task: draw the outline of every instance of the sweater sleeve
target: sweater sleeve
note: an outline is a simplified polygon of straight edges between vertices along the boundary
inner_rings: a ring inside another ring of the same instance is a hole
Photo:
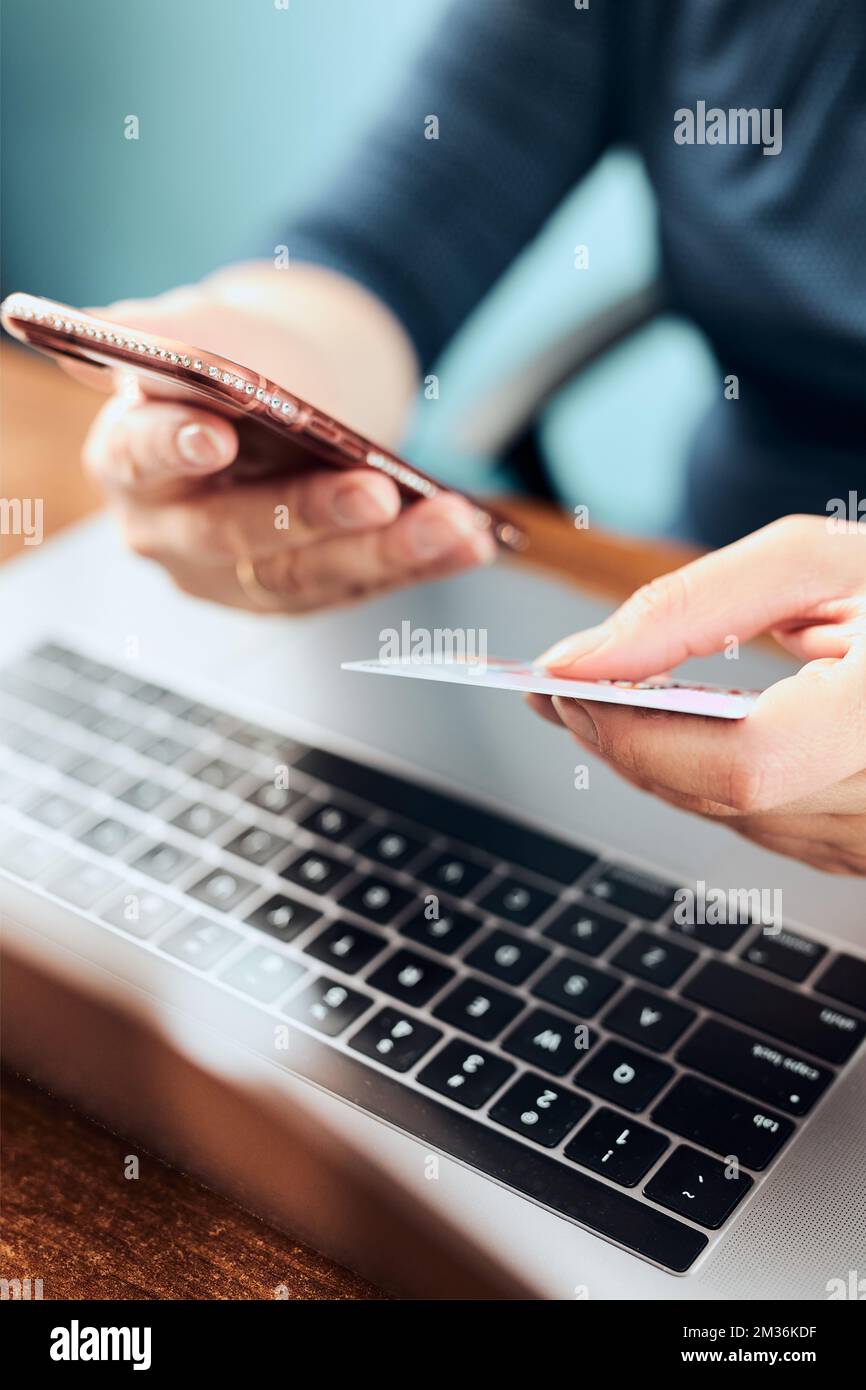
[[[390,307],[410,335],[423,365],[431,361],[608,143],[614,102],[611,89],[610,0],[592,0],[588,9],[577,9],[573,0],[455,0],[413,64],[389,110],[357,143],[340,174],[289,226],[285,240],[292,258],[330,266],[365,285]]]

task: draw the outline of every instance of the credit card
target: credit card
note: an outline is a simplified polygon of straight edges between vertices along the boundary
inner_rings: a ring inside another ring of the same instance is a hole
[[[638,681],[612,680],[577,680],[551,676],[547,669],[526,661],[497,658],[474,662],[449,660],[372,659],[342,663],[341,669],[362,673],[475,686],[482,688],[551,695],[726,719],[743,719],[751,712],[761,692],[685,681],[670,677],[660,677]]]

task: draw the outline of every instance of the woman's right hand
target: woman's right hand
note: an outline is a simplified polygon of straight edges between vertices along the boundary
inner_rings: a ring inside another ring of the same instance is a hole
[[[391,480],[368,469],[342,470],[313,465],[307,472],[250,481],[226,471],[239,454],[248,462],[264,464],[271,440],[264,430],[242,436],[230,421],[186,402],[152,399],[139,389],[118,388],[96,418],[84,446],[84,465],[106,493],[133,551],[160,563],[184,592],[224,604],[259,611],[307,612],[415,582],[448,575],[494,558],[491,535],[478,529],[470,505],[452,494],[421,501],[401,511],[399,494]],[[364,290],[332,272],[307,266],[285,272],[253,263],[150,300],[122,302],[96,312],[100,317],[203,347],[255,369],[388,447],[398,438],[417,375],[409,341],[386,307]],[[93,380],[92,369],[75,367],[75,374]]]

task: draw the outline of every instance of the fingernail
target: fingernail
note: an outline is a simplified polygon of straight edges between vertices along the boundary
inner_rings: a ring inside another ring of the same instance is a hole
[[[465,515],[461,512],[452,512],[447,516],[420,516],[413,525],[411,536],[412,548],[418,557],[428,561],[446,555],[468,536],[476,537],[479,533],[471,515]]]
[[[575,700],[558,697],[554,697],[554,701],[557,711],[564,720],[571,731],[583,742],[598,746],[599,741],[598,730],[586,706]]]
[[[177,448],[183,460],[199,468],[216,467],[224,461],[220,438],[214,431],[198,423],[189,423],[179,430],[177,436]]]
[[[341,489],[334,495],[331,506],[333,516],[339,524],[350,527],[379,524],[391,519],[395,514],[395,508],[373,490],[356,485],[352,485]]]
[[[604,623],[562,640],[550,648],[537,659],[536,664],[547,666],[564,666],[586,656],[602,645],[610,637],[610,630]]]

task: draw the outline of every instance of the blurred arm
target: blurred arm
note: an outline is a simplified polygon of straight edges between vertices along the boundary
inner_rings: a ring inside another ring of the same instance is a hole
[[[609,142],[615,104],[608,33],[613,22],[611,5],[595,0],[589,10],[577,10],[569,0],[458,0],[447,11],[431,41],[420,54],[386,116],[360,138],[341,174],[289,228],[286,238],[292,260],[318,263],[365,285],[403,325],[422,365],[429,363]]]

